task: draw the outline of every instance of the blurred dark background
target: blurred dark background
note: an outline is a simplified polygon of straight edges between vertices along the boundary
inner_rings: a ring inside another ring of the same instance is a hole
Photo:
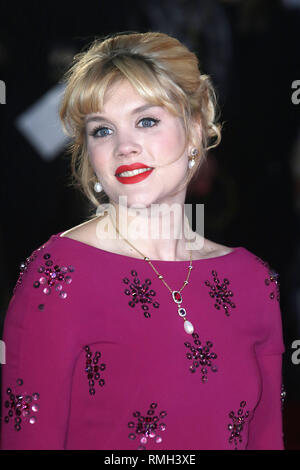
[[[6,104],[0,105],[1,192],[0,197],[2,223],[0,229],[0,314],[2,327],[6,309],[19,273],[19,264],[53,234],[83,222],[91,212],[91,207],[79,192],[69,185],[70,163],[62,148],[46,158],[18,128],[17,119],[57,85],[73,56],[96,37],[120,31],[140,31],[154,30],[172,34],[190,47],[199,57],[201,70],[211,76],[219,99],[221,120],[224,124],[222,144],[209,154],[207,164],[189,189],[186,203],[205,203],[205,237],[230,246],[243,246],[267,261],[280,276],[281,305],[286,349],[284,360],[284,379],[287,397],[284,407],[284,429],[287,449],[300,449],[300,364],[292,363],[293,341],[300,340],[300,109],[295,88],[300,77],[300,0],[152,0],[148,2],[110,0],[106,2],[30,2],[20,3],[1,1],[0,64],[0,78],[6,85]]]

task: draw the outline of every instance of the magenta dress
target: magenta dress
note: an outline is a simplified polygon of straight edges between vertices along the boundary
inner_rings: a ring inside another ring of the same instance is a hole
[[[61,232],[54,235],[27,258],[21,270],[6,316],[3,339],[6,346],[6,363],[2,368],[2,416],[1,449],[25,449],[184,450],[283,449],[282,414],[282,361],[283,345],[278,279],[267,263],[243,247],[235,247],[231,253],[218,257],[194,261],[189,281],[182,293],[182,304],[175,304],[171,294],[146,261],[109,252],[66,237],[60,237]],[[179,290],[187,276],[189,261],[152,261],[174,291]],[[178,306],[186,309],[186,317],[194,326],[194,334],[184,332],[184,320],[178,314]]]

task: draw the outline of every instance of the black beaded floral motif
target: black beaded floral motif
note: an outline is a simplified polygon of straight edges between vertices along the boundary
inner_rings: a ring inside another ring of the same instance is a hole
[[[102,363],[99,364],[99,360],[101,356],[101,352],[97,351],[93,355],[91,351],[88,345],[84,348],[86,352],[86,365],[85,370],[87,377],[89,385],[89,394],[94,395],[96,391],[95,388],[96,382],[101,387],[103,387],[105,383],[104,379],[100,373],[106,369],[106,364]]]
[[[228,424],[228,429],[230,432],[229,443],[235,445],[235,450],[237,450],[239,445],[242,441],[243,438],[242,433],[247,419],[249,415],[249,411],[243,411],[246,405],[246,401],[241,401],[239,409],[236,416],[233,410],[229,414],[230,419],[231,417],[232,423]]]
[[[21,425],[25,423],[35,424],[37,420],[36,415],[39,409],[38,401],[39,399],[39,393],[28,394],[27,392],[19,392],[18,389],[15,393],[11,388],[7,388],[6,392],[8,396],[8,399],[4,401],[4,406],[7,410],[7,414],[4,418],[4,422],[8,423],[13,420],[14,424],[14,428],[17,432],[21,430]],[[17,385],[21,387],[23,384],[23,379],[17,379]]]
[[[209,280],[204,281],[206,286],[210,287],[209,295],[217,301],[214,305],[216,309],[220,310],[221,307],[223,307],[224,311],[227,316],[230,316],[230,312],[229,307],[234,308],[236,307],[235,303],[231,299],[234,294],[229,288],[230,281],[226,278],[223,279],[223,282],[220,282],[217,272],[214,270],[212,270],[213,282],[212,284]]]
[[[19,273],[18,278],[16,284],[13,289],[13,294],[15,294],[17,288],[22,282],[24,274],[27,272],[28,268],[31,263],[38,255],[39,251],[43,248],[44,248],[44,245],[34,250],[30,256],[26,258],[26,260],[20,263],[19,268]]]
[[[55,265],[50,253],[45,253],[43,256],[44,261],[44,265],[39,265],[38,272],[40,275],[39,279],[34,282],[33,285],[36,288],[42,288],[42,292],[46,295],[50,295],[53,289],[57,292],[60,298],[64,299],[67,297],[67,293],[65,287],[72,282],[72,278],[70,274],[76,270],[73,266],[63,266]],[[43,310],[44,305],[40,304],[38,309]]]
[[[269,287],[270,287],[270,291],[269,296],[272,300],[276,298],[277,301],[280,302],[280,293],[279,274],[273,269],[272,269],[268,263],[260,258],[260,257],[256,256],[256,259],[260,262],[267,268],[268,272],[267,276],[265,278],[265,285]]]
[[[195,373],[198,369],[201,374],[201,382],[206,383],[208,379],[207,375],[209,370],[215,373],[218,369],[214,362],[217,357],[217,354],[210,350],[213,346],[212,341],[206,341],[206,343],[202,344],[197,333],[193,333],[192,336],[194,340],[194,346],[189,342],[185,342],[184,345],[190,350],[186,355],[187,359],[188,359],[192,362],[189,368],[191,373]]]
[[[162,421],[167,415],[166,411],[157,412],[157,403],[151,403],[147,412],[145,415],[142,415],[140,411],[136,411],[132,414],[135,419],[128,423],[128,427],[131,431],[128,436],[129,439],[134,440],[138,440],[139,444],[138,450],[145,450],[147,444],[149,440],[153,440],[156,444],[160,444],[162,441],[162,434],[166,429],[166,424]]]
[[[151,315],[149,305],[151,305],[155,308],[159,308],[159,304],[157,301],[153,301],[153,297],[157,294],[153,289],[150,289],[151,283],[151,279],[145,279],[144,283],[141,282],[136,271],[131,269],[131,275],[133,279],[130,281],[128,277],[123,278],[123,282],[128,286],[124,291],[125,295],[131,296],[131,300],[127,303],[133,308],[138,304],[140,304],[145,317],[150,319]]]

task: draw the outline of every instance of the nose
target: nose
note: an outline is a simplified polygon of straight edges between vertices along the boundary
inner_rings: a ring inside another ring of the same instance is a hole
[[[122,137],[120,134],[116,145],[115,154],[118,157],[126,157],[130,156],[139,155],[142,151],[142,147],[134,138],[134,137],[127,134],[124,134]]]

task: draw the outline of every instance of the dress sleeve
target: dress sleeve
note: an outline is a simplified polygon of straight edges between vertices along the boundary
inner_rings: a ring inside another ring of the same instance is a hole
[[[262,306],[258,311],[261,337],[255,346],[255,351],[260,375],[261,387],[260,396],[251,421],[249,427],[248,449],[255,450],[284,450],[282,415],[282,389],[283,385],[282,380],[282,355],[285,349],[283,340],[281,311],[280,307],[279,278],[278,274],[269,268],[268,264],[264,262],[265,268],[260,280],[261,284],[259,292],[259,297],[261,297],[261,302],[256,304]]]
[[[28,265],[16,285],[6,313],[3,338],[6,351],[6,359],[2,369],[2,406],[1,449],[6,450],[51,450],[64,449],[68,422],[72,368],[72,347],[70,339],[70,315],[67,294],[72,286],[66,284],[66,274],[59,265],[51,266],[51,255],[43,250],[38,249],[35,256],[27,257]]]

